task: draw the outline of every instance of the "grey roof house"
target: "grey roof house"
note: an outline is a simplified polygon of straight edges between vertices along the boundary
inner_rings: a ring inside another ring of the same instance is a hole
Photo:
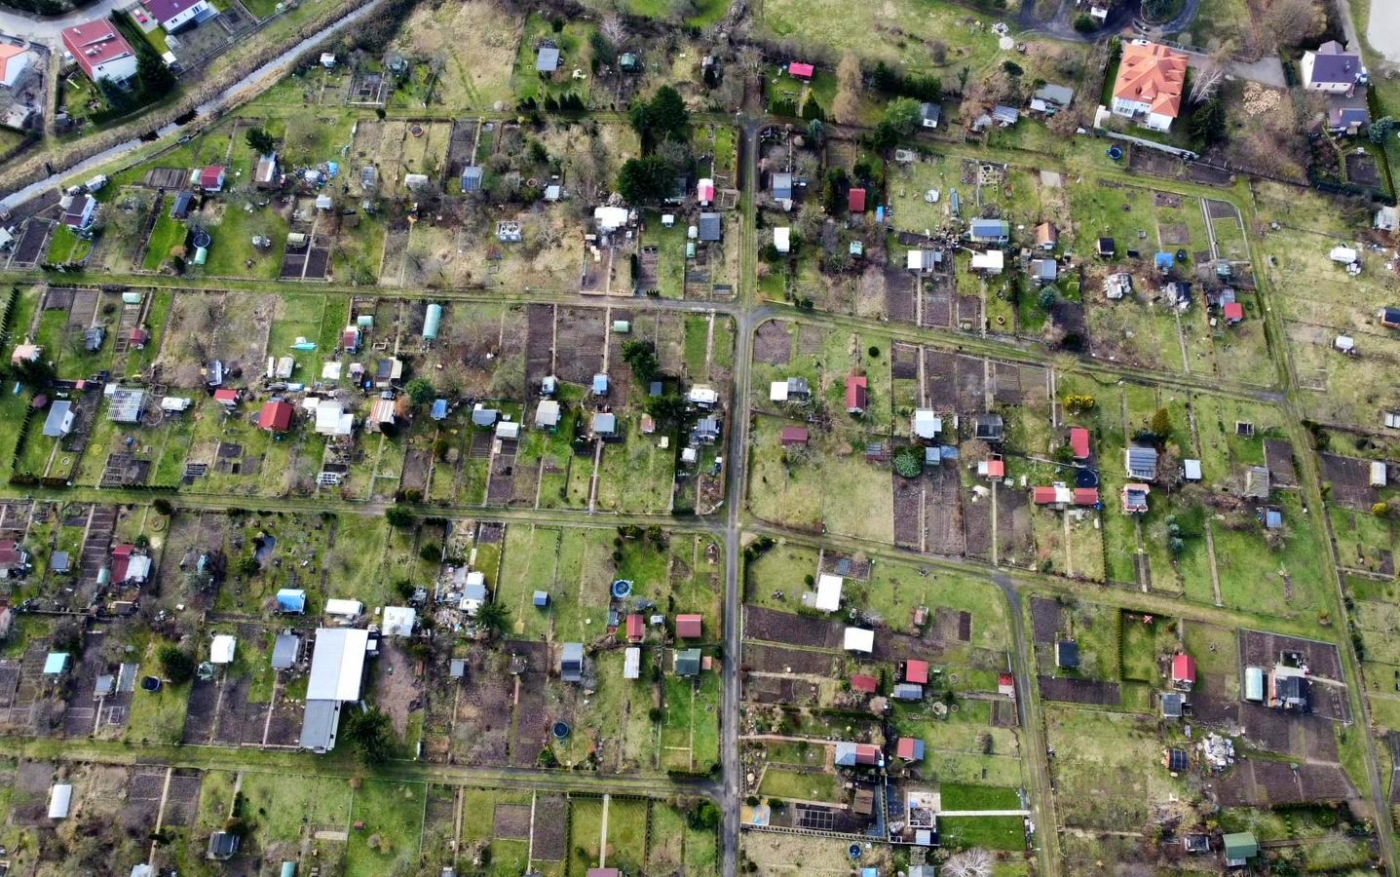
[[[584,651],[582,643],[572,642],[563,644],[560,667],[561,679],[566,682],[578,682],[582,679],[584,660]]]
[[[463,169],[461,176],[461,185],[463,193],[479,191],[482,189],[484,174],[484,169],[480,166],[469,166]]]
[[[560,58],[560,52],[557,47],[549,45],[539,47],[535,68],[538,74],[553,74],[559,68]]]
[[[791,200],[793,196],[793,177],[791,173],[784,172],[773,174],[771,182],[772,194],[773,198],[780,200]]]
[[[710,212],[701,214],[698,229],[698,237],[701,242],[718,242],[722,240],[722,218],[719,213]]]
[[[1125,461],[1126,473],[1130,477],[1146,481],[1151,481],[1155,479],[1157,466],[1158,454],[1154,448],[1130,447],[1125,451]]]

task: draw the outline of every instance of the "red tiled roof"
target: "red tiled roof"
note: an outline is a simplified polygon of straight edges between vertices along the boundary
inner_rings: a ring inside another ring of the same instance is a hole
[[[928,662],[920,660],[910,660],[906,662],[905,673],[905,682],[921,684],[927,684],[928,680],[929,668]]]
[[[848,194],[848,208],[851,213],[864,213],[866,206],[866,190],[863,188],[852,188]]]
[[[264,405],[261,411],[258,424],[261,429],[277,432],[285,432],[289,430],[293,416],[293,407],[287,402],[269,402]]]
[[[347,329],[342,336],[342,345],[347,348],[353,348],[358,346],[359,335],[357,330],[353,329]]]
[[[215,401],[226,404],[231,403],[236,403],[238,400],[238,391],[231,389],[220,389],[215,391],[214,396]]]
[[[896,747],[896,756],[903,759],[914,759],[916,756],[916,739],[909,737],[903,737],[898,740]]]
[[[1033,490],[1033,502],[1036,504],[1051,504],[1055,503],[1057,493],[1054,487],[1035,487]]]
[[[1003,673],[999,675],[998,682],[998,686],[1007,686],[1014,687],[1015,682],[1013,676],[1008,673]]]
[[[871,744],[857,744],[856,749],[856,760],[858,764],[867,765],[873,765],[878,763],[879,759],[879,749],[875,746]]]
[[[682,638],[692,639],[702,637],[703,616],[696,614],[677,615],[676,622],[677,635]]]
[[[1234,302],[1223,305],[1223,314],[1227,321],[1236,322],[1242,321],[1245,315],[1242,303]]]
[[[878,690],[878,681],[875,677],[867,675],[858,674],[851,677],[851,686],[853,690],[873,694]]]
[[[113,60],[134,54],[130,45],[115,29],[112,23],[104,19],[99,19],[62,30],[62,40],[65,47],[90,78],[94,78],[94,72],[97,67]]]
[[[1089,456],[1090,450],[1090,436],[1087,429],[1080,427],[1075,427],[1070,429],[1070,445],[1074,455],[1075,459],[1085,459]]]
[[[988,460],[986,463],[987,477],[994,479],[1005,478],[1005,464],[1003,460]]]
[[[1184,654],[1178,654],[1173,657],[1172,670],[1172,681],[1177,682],[1185,682],[1194,684],[1196,680],[1196,662],[1191,656]]]
[[[1153,112],[1176,119],[1180,112],[1188,62],[1187,56],[1161,45],[1150,43],[1143,45],[1129,43],[1124,46],[1120,66],[1113,93],[1115,98],[1148,104]]]
[[[643,639],[645,634],[643,617],[639,614],[629,614],[626,619],[626,636],[629,641],[639,642]]]
[[[224,170],[223,166],[210,166],[205,168],[201,171],[200,178],[200,187],[206,189],[215,189],[221,186],[220,178],[223,176]]]
[[[784,445],[806,445],[809,440],[809,433],[807,429],[803,427],[793,426],[788,426],[783,428],[781,435],[781,443]]]
[[[868,379],[864,376],[850,375],[846,380],[846,405],[848,410],[864,410],[867,400]]]
[[[134,549],[134,545],[121,545],[113,549],[112,550],[112,556],[116,558],[126,558],[130,557]]]
[[[1076,488],[1074,492],[1074,503],[1078,506],[1092,506],[1097,504],[1100,500],[1100,495],[1097,488]]]
[[[811,79],[814,75],[814,66],[806,63],[795,62],[790,64],[788,69],[790,74],[795,77],[805,79]]]

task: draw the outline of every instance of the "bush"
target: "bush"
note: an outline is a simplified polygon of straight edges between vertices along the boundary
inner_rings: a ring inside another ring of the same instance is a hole
[[[385,510],[385,518],[391,526],[398,528],[402,528],[410,526],[414,522],[415,517],[411,511],[401,506],[396,505],[390,507]]]
[[[170,501],[162,497],[153,500],[152,505],[153,510],[163,516],[170,516],[173,512],[173,507]]]
[[[1097,29],[1097,25],[1091,16],[1084,14],[1077,15],[1072,23],[1075,30],[1081,33],[1089,33]]]
[[[422,545],[419,551],[420,558],[430,563],[437,563],[441,561],[443,556],[442,548],[439,544],[430,542]]]
[[[896,473],[905,478],[915,478],[921,474],[923,466],[923,456],[919,448],[907,447],[898,451],[893,460],[893,466]]]
[[[173,644],[168,644],[161,647],[157,656],[161,667],[162,673],[169,682],[175,685],[180,685],[189,681],[193,676],[195,665],[193,657],[188,653]]]

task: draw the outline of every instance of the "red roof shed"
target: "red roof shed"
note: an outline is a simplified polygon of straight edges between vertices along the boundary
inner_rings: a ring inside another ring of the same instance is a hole
[[[627,615],[626,622],[626,637],[630,642],[637,643],[643,640],[645,635],[644,620],[642,616],[636,613]]]
[[[904,678],[905,682],[923,685],[928,683],[929,667],[928,662],[920,660],[910,660],[906,662]]]
[[[293,409],[290,403],[284,402],[269,402],[264,405],[260,414],[258,424],[259,428],[270,431],[282,433],[289,431],[293,417]]]
[[[1227,323],[1234,324],[1243,321],[1244,317],[1244,313],[1243,304],[1236,302],[1224,304],[1222,311],[1225,319]]]
[[[1088,458],[1090,451],[1090,435],[1087,429],[1080,427],[1073,427],[1070,431],[1070,445],[1075,459],[1082,460]]]
[[[1033,490],[1033,502],[1036,504],[1054,504],[1056,501],[1057,492],[1054,487],[1035,487]]]
[[[809,81],[814,77],[814,65],[806,63],[794,62],[789,65],[788,71],[793,77]]]
[[[875,677],[867,675],[858,674],[851,677],[851,686],[853,690],[864,693],[873,694],[878,691],[878,681]]]
[[[848,413],[863,413],[867,403],[868,379],[864,376],[850,375],[846,380],[846,404]]]
[[[215,391],[213,398],[217,402],[227,405],[232,405],[237,404],[239,398],[237,390],[231,389],[220,389]]]
[[[996,459],[986,461],[986,476],[991,479],[1001,479],[1005,477],[1005,465],[1003,460]]]
[[[1074,504],[1078,506],[1093,506],[1098,504],[1100,500],[1100,495],[1097,488],[1076,488],[1074,492]]]
[[[806,428],[797,426],[788,426],[783,428],[781,435],[781,444],[784,446],[807,446],[809,441],[809,433]]]
[[[1172,668],[1172,683],[1181,683],[1193,686],[1196,680],[1196,662],[1192,657],[1186,654],[1178,654],[1173,657]]]
[[[694,639],[702,636],[702,616],[698,614],[686,614],[676,616],[676,629],[678,637],[689,639]]]
[[[852,188],[848,194],[848,210],[852,213],[861,213],[865,212],[866,206],[866,190],[863,188]]]

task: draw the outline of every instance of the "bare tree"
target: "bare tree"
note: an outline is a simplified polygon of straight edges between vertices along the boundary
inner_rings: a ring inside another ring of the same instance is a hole
[[[1265,28],[1274,38],[1280,47],[1290,47],[1302,45],[1320,37],[1326,28],[1326,14],[1319,0],[1276,0],[1265,16]]]
[[[1201,103],[1209,100],[1215,96],[1225,78],[1230,60],[1235,52],[1233,40],[1214,45],[1205,62],[1197,68],[1190,95],[1190,102]]]
[[[627,32],[621,17],[614,13],[609,13],[603,20],[600,26],[600,33],[615,47],[619,46],[626,40]]]
[[[944,866],[944,873],[950,877],[990,877],[993,870],[993,863],[991,857],[986,851],[979,848],[975,848],[958,854],[950,858]]]
[[[837,91],[832,108],[833,116],[837,122],[844,124],[853,124],[859,121],[859,103],[863,82],[863,75],[856,55],[848,53],[841,60],[837,68]]]

